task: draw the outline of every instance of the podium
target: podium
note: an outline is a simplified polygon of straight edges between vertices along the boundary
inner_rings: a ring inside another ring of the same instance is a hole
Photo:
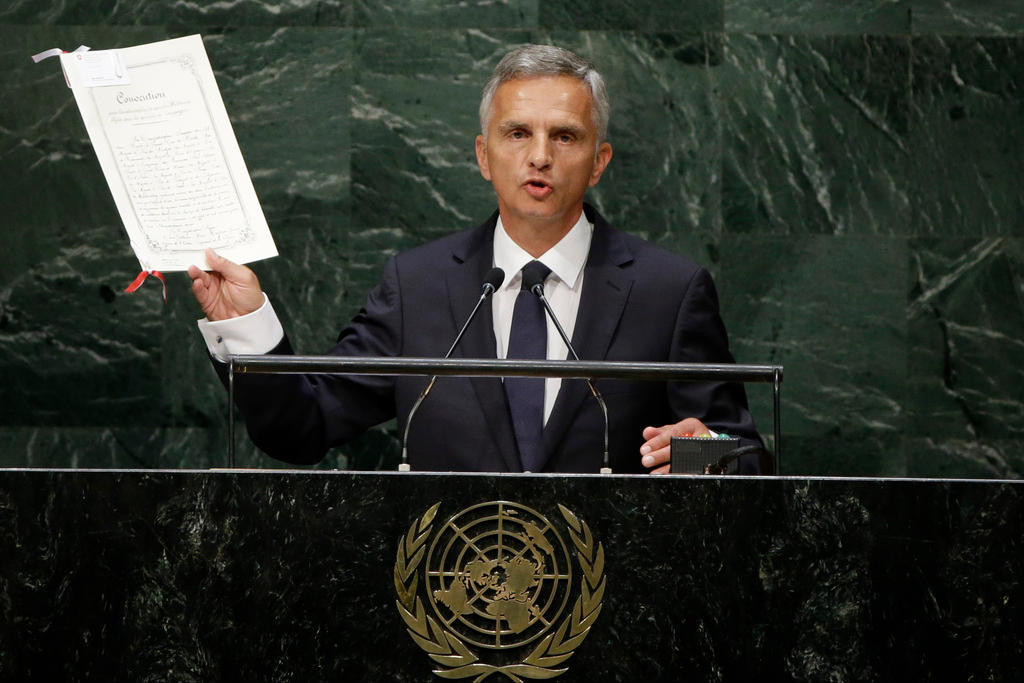
[[[1024,665],[1022,517],[1024,490],[1020,482],[749,477],[662,477],[611,475],[499,475],[269,471],[152,471],[2,470],[0,479],[0,676],[4,680],[247,680],[427,681],[446,680],[532,680],[541,668],[566,681],[1013,679]],[[464,624],[472,610],[493,616],[505,642],[533,638],[519,649],[491,650],[473,643],[494,637]],[[478,564],[497,548],[508,550],[496,563]],[[418,641],[411,633],[416,623],[428,625]]]

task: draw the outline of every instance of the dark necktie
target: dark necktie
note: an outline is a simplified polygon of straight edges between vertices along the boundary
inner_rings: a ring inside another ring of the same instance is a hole
[[[544,377],[505,377],[504,383],[523,469],[527,471],[539,471],[544,464],[542,436],[544,403]],[[547,330],[543,306],[538,297],[524,287],[528,281],[543,282],[550,273],[550,269],[538,261],[532,261],[523,267],[523,286],[518,294],[514,308],[507,354],[507,359],[546,359]],[[527,277],[528,271],[535,277]]]

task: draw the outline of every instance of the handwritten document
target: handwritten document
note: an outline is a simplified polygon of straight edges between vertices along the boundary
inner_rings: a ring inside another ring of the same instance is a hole
[[[144,270],[183,271],[193,264],[207,269],[203,250],[212,248],[233,261],[245,263],[278,255],[232,129],[200,36],[198,35],[112,51],[111,59],[97,59],[98,52],[62,54],[60,59],[133,248]]]

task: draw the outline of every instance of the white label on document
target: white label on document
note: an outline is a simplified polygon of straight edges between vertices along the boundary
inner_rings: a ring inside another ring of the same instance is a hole
[[[130,84],[130,82],[122,55],[119,50],[104,50],[75,53],[72,59],[77,68],[83,86],[90,87]]]

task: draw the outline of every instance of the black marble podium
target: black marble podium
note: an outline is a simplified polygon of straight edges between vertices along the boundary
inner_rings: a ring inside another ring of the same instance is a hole
[[[2,470],[0,474],[0,680],[320,681],[432,681],[438,666],[410,636],[396,606],[395,569],[401,539],[438,503],[433,529],[453,514],[480,503],[512,501],[562,523],[561,504],[592,532],[591,555],[599,542],[604,553],[602,607],[588,635],[561,666],[565,681],[796,680],[1011,680],[1024,668],[1024,561],[1021,524],[1024,484],[1013,482],[931,480],[418,474],[341,472]],[[498,672],[486,680],[511,680]]]

